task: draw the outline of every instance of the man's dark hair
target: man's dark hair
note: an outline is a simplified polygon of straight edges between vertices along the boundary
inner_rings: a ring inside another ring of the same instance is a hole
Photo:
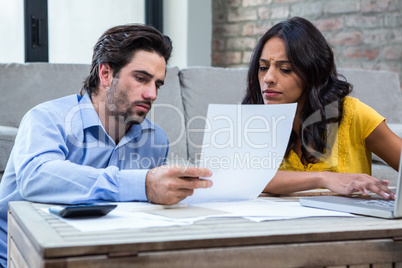
[[[171,55],[172,49],[172,43],[169,37],[161,33],[151,26],[138,24],[130,24],[113,27],[106,31],[99,39],[94,47],[91,68],[89,76],[84,81],[80,94],[84,95],[86,91],[90,96],[93,94],[97,94],[98,86],[100,82],[99,75],[99,65],[104,63],[109,64],[113,72],[113,77],[117,77],[121,69],[130,62],[135,52],[139,50],[144,50],[150,52],[154,52],[163,57],[167,63]]]
[[[342,118],[344,97],[348,95],[352,90],[352,85],[346,81],[344,77],[338,75],[335,64],[333,51],[321,32],[309,21],[303,18],[295,17],[276,24],[264,34],[258,42],[254,51],[251,59],[248,73],[246,94],[243,100],[243,104],[264,104],[258,77],[260,57],[264,46],[271,38],[279,38],[283,40],[285,46],[286,54],[295,72],[305,83],[306,99],[299,119],[301,128],[308,118],[314,113],[318,111],[322,118],[326,118],[326,107],[332,103],[338,102],[338,116],[333,121],[339,124]],[[300,129],[300,134],[305,144],[311,145],[312,148],[318,152],[323,153],[327,147],[326,141],[327,135],[327,120],[316,123]],[[316,159],[307,150],[303,145],[302,147],[302,158],[313,163]],[[291,136],[285,156],[288,156],[296,141],[296,135],[293,131]]]

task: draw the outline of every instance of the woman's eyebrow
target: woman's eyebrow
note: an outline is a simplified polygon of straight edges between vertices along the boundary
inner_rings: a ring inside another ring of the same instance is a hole
[[[287,60],[277,60],[279,61],[274,61],[274,64],[290,64],[291,62]],[[266,59],[262,59],[262,57],[259,61],[263,63],[270,63],[270,61]]]

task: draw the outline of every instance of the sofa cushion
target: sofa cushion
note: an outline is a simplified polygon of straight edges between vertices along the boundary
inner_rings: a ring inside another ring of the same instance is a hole
[[[147,117],[147,118],[161,127],[166,133],[169,139],[169,147],[168,164],[178,164],[185,165],[187,158],[187,144],[186,142],[187,136],[185,132],[185,126],[184,111],[181,93],[179,75],[179,69],[176,67],[168,68],[165,80],[165,84],[159,89],[157,99],[154,103]]]
[[[348,69],[339,69],[339,73],[344,75],[348,81],[353,84],[354,88],[351,95],[357,98],[374,109],[387,119],[387,123],[402,123],[402,97],[400,89],[400,84],[398,74],[388,71],[353,69]]]
[[[185,113],[186,127],[188,139],[188,156],[190,161],[193,162],[197,160],[196,157],[201,151],[201,147],[208,104],[236,104],[241,103],[245,93],[246,85],[247,68],[234,68],[200,67],[191,67],[180,70],[180,79],[182,87],[182,94]]]
[[[2,92],[2,98],[0,98],[0,125],[7,126],[18,127],[22,118],[28,110],[41,103],[46,101],[73,94],[78,94],[81,88],[83,80],[89,73],[89,65],[77,64],[60,64],[38,63],[28,63],[24,64],[0,64],[0,92]]]
[[[387,125],[389,126],[392,131],[402,138],[402,95],[401,95],[399,78],[397,74],[392,72],[387,71],[352,69],[339,69],[339,73],[344,75],[346,77],[347,81],[353,84],[354,88],[351,95],[357,98],[374,109],[380,114],[386,118]],[[381,166],[381,163],[386,165],[386,163],[380,158],[377,155],[373,154],[373,175],[384,179],[391,174],[395,176],[396,172],[392,172],[393,170],[388,166]]]

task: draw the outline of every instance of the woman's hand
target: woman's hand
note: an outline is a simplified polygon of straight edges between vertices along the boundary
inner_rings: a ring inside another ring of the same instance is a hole
[[[263,191],[274,194],[288,194],[294,192],[309,190],[320,188],[325,188],[335,193],[348,195],[359,191],[366,195],[370,191],[379,195],[387,199],[394,199],[395,197],[393,192],[388,187],[389,182],[385,180],[380,180],[366,174],[342,173],[338,173],[325,171],[321,172],[293,171],[283,171],[279,170],[274,177],[269,183]]]
[[[346,195],[361,191],[364,194],[368,195],[370,191],[383,197],[386,199],[395,199],[395,195],[388,187],[389,181],[385,180],[380,180],[366,174],[339,173],[330,172],[322,172],[323,180],[323,187],[326,188],[335,193]]]

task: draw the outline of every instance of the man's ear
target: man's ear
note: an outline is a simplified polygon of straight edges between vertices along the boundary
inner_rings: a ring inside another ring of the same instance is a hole
[[[101,84],[104,87],[109,87],[113,78],[113,74],[112,69],[111,69],[109,64],[105,63],[101,63],[98,67],[99,76]]]

